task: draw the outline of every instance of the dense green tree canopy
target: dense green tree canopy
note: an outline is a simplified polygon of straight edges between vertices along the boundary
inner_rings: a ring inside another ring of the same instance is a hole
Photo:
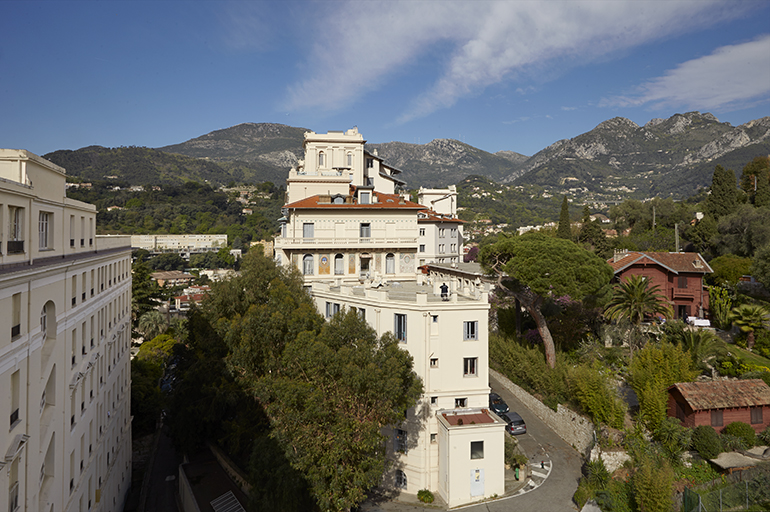
[[[770,208],[756,208],[749,204],[743,204],[735,213],[722,217],[718,224],[718,234],[712,240],[719,254],[733,254],[743,257],[752,258],[757,250],[770,242]]]
[[[482,247],[480,254],[483,266],[490,270],[499,269],[526,286],[539,295],[557,297],[567,295],[573,299],[602,303],[608,299],[611,291],[610,281],[613,275],[612,269],[605,261],[574,243],[567,240],[551,237],[541,233],[528,233],[521,236],[501,236],[496,243]]]
[[[724,285],[735,286],[738,282],[741,276],[749,274],[752,263],[752,259],[737,256],[732,254],[727,254],[713,259],[708,263],[714,272],[706,275],[706,279],[709,284],[714,284],[720,286]]]
[[[756,251],[752,264],[751,273],[754,277],[768,289],[770,290],[770,242]]]
[[[292,468],[304,475],[312,495],[322,510],[346,510],[361,502],[367,490],[380,482],[386,465],[382,427],[402,422],[407,409],[414,405],[422,392],[421,382],[412,369],[412,358],[390,334],[380,338],[356,312],[342,312],[327,324],[316,310],[313,301],[304,289],[301,277],[293,268],[278,267],[257,250],[244,257],[241,276],[215,285],[203,308],[204,318],[213,329],[204,343],[221,343],[218,351],[235,379],[224,391],[235,385],[258,400],[270,421],[271,437],[278,442]],[[199,412],[211,418],[212,412],[225,410],[216,405],[219,386],[205,385],[208,397],[197,400],[203,407]],[[222,398],[238,399],[238,392],[229,392]]]

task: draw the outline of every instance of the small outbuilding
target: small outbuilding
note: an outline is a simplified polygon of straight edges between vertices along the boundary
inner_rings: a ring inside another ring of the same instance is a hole
[[[727,425],[733,422],[741,422],[751,425],[756,432],[760,432],[770,425],[770,387],[762,379],[750,379],[748,380],[725,380],[719,381],[678,383],[668,387],[668,416],[678,418],[684,426],[693,428],[702,425],[710,425],[719,433]]]

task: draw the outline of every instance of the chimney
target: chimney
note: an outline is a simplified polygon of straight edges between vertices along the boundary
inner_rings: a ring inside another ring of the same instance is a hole
[[[617,262],[623,259],[627,254],[627,249],[615,249],[614,251],[613,262]]]

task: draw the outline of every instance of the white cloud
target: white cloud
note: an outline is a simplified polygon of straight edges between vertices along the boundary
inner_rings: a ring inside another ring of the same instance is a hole
[[[736,108],[770,94],[770,35],[766,35],[749,42],[721,47],[708,56],[688,61],[669,71],[662,76],[651,80],[639,87],[637,94],[604,100],[599,104],[605,106],[637,106],[650,104],[654,109],[685,106],[690,109],[705,110],[715,110]]]
[[[341,2],[310,4],[328,8],[317,12],[312,26],[305,27],[318,33],[302,71],[307,77],[289,88],[287,107],[292,110],[309,108],[336,109],[351,104],[369,92],[392,86],[409,71],[431,60],[440,74],[429,87],[416,91],[411,104],[406,106],[399,120],[407,121],[452,105],[460,98],[478,93],[488,86],[506,80],[540,73],[546,75],[560,69],[591,61],[637,45],[711,25],[742,15],[752,4],[732,1],[702,0],[692,2],[672,1],[499,1],[450,2],[442,1]]]

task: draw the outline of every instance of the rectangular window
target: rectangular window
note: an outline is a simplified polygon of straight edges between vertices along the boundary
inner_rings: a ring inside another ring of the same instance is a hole
[[[445,236],[446,229],[444,228],[439,228],[439,238],[444,238]]]
[[[395,313],[394,316],[394,333],[397,339],[402,342],[406,342],[407,338],[406,323],[406,315]]]
[[[431,358],[430,361],[430,367],[433,368],[438,368],[439,364],[438,363],[438,358]]]
[[[333,316],[332,309],[332,303],[327,301],[325,304],[325,313],[326,318],[330,318]]]
[[[450,233],[450,237],[455,238],[457,237],[458,232],[457,228],[451,228]]]
[[[24,253],[24,236],[23,227],[24,209],[19,207],[9,207],[9,235],[7,245],[7,254],[17,254]]]
[[[20,402],[20,370],[18,370],[11,375],[11,403],[10,426],[12,430],[19,420]]]
[[[75,216],[71,214],[70,219],[70,247],[74,247],[75,245]]]
[[[407,451],[407,431],[400,429],[396,429],[395,434],[394,447],[397,452],[406,453]]]
[[[433,444],[437,443],[437,433],[431,433],[430,436],[430,442]]]
[[[455,408],[463,408],[467,407],[467,398],[455,398]]]
[[[374,161],[373,158],[366,158],[367,168],[372,168],[375,166],[373,165]]]
[[[439,253],[445,253],[445,244],[439,244]]]
[[[760,407],[755,407],[751,408],[751,424],[759,424],[763,423],[763,409],[760,405]]]
[[[723,411],[721,410],[712,410],[711,413],[711,426],[714,427],[719,427],[723,426]]]
[[[361,192],[359,196],[360,200],[360,204],[370,204],[370,193],[368,192]]]
[[[464,340],[478,340],[478,321],[467,321],[463,322],[464,332]]]
[[[45,212],[39,212],[39,250],[45,250],[51,248],[50,230],[51,220],[52,214]]]
[[[678,287],[686,289],[687,287],[687,277],[685,276],[679,276],[678,279]]]
[[[456,253],[457,251],[457,244],[451,244],[450,248],[450,252],[452,253]]]
[[[21,332],[21,293],[17,293],[12,296],[12,312],[11,335],[12,340],[20,336]]]
[[[437,406],[438,404],[438,396],[434,396],[430,398],[430,402],[432,406]]]
[[[420,228],[419,231],[419,236],[425,236],[425,228]]]
[[[364,320],[366,319],[366,312],[365,308],[358,308],[358,314],[361,319]]]
[[[484,441],[472,441],[470,444],[470,451],[471,459],[484,459]]]
[[[425,251],[425,247],[427,247],[423,244],[420,244],[419,247],[419,252],[424,253]]]
[[[365,239],[367,239],[371,237],[371,227],[370,223],[361,223],[360,226],[360,238]]]
[[[463,373],[465,377],[472,376],[478,376],[478,370],[477,365],[478,359],[474,357],[475,358],[464,358],[464,366]]]
[[[303,238],[307,238],[310,239],[314,238],[314,223],[303,223]]]

